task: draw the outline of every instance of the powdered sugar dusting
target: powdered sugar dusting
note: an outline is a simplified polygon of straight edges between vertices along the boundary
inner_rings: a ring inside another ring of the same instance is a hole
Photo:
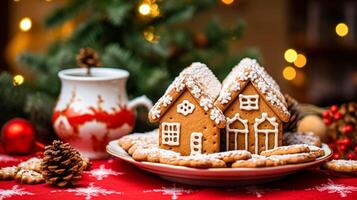
[[[288,111],[284,96],[281,94],[279,86],[277,84],[270,75],[266,72],[264,68],[260,66],[256,60],[248,58],[243,58],[237,66],[234,67],[230,73],[223,82],[222,89],[218,98],[219,102],[223,105],[228,103],[227,99],[227,95],[231,96],[233,92],[236,92],[241,89],[240,84],[249,81],[263,94],[268,102],[280,110],[288,117],[290,115]]]

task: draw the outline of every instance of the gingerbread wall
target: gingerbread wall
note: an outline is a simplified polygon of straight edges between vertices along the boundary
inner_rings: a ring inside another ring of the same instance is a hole
[[[253,153],[255,153],[255,143],[254,124],[256,118],[261,118],[263,112],[268,113],[268,117],[275,117],[276,121],[279,125],[278,130],[278,136],[279,146],[283,145],[282,144],[282,122],[279,118],[273,111],[262,96],[259,95],[259,110],[253,110],[249,111],[245,110],[240,110],[240,103],[238,97],[234,100],[224,112],[225,116],[231,118],[238,112],[240,113],[240,118],[248,120],[248,128],[249,132],[248,143],[248,150]],[[250,81],[240,94],[249,95],[259,94],[252,84],[251,85]],[[238,133],[238,149],[245,149],[244,143],[245,139],[243,133]],[[226,150],[226,133],[225,129],[221,131],[221,140],[222,150]],[[259,137],[259,152],[265,149],[265,137],[262,133]],[[234,134],[230,134],[229,150],[233,150],[235,146],[234,138]],[[273,127],[266,121],[259,125],[259,129],[268,129]],[[274,134],[269,134],[269,149],[274,147]],[[243,124],[236,122],[231,125],[232,128],[236,128],[243,129]]]
[[[171,106],[162,117],[160,120],[159,131],[160,129],[160,139],[159,137],[160,148],[167,149],[179,152],[183,155],[189,155],[191,150],[190,149],[190,137],[192,132],[200,132],[203,134],[202,141],[202,153],[212,153],[220,151],[220,130],[210,119],[209,113],[204,111],[199,105],[191,94],[186,89],[179,98],[176,99],[170,106]],[[161,122],[178,122],[181,124],[180,131],[180,141],[179,146],[171,146],[161,143]],[[192,114],[185,116],[178,113],[176,108],[183,100],[187,100],[196,106]]]

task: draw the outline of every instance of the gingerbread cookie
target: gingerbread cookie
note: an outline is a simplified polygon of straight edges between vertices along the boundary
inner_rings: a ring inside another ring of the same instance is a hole
[[[180,155],[181,154],[172,151],[161,149],[157,147],[152,147],[154,148],[139,148],[135,150],[132,156],[134,160],[139,161],[158,162],[160,162],[160,157],[176,157]]]
[[[317,158],[325,155],[325,153],[323,149],[319,147],[315,146],[313,146],[309,145],[308,147],[310,150],[310,152],[308,152]]]
[[[146,144],[157,144],[158,142],[158,131],[157,129],[146,133],[136,133],[124,136],[118,140],[119,145],[125,150],[128,151],[133,145],[137,143]]]
[[[299,144],[296,145],[284,146],[283,146],[268,150],[264,151],[262,151],[260,155],[266,156],[277,155],[291,154],[300,153],[306,153],[310,151],[310,150],[307,145]]]
[[[267,158],[265,156],[261,156],[256,154],[253,154],[251,158],[247,160],[239,160],[235,161],[232,165],[233,168],[252,168],[265,167],[266,165]]]
[[[274,167],[284,165],[288,164],[287,163],[287,161],[283,159],[281,159],[278,157],[270,156],[266,158],[266,167]]]
[[[25,161],[18,164],[18,168],[29,170],[38,171],[36,172],[41,172],[41,165],[42,159],[38,158],[34,157],[36,158],[31,158]]]
[[[289,145],[300,144],[304,144],[321,147],[321,141],[319,137],[312,132],[288,132],[283,134],[283,145]]]
[[[148,144],[141,142],[137,142],[131,146],[127,151],[129,155],[133,155],[133,154],[136,150],[137,149],[143,149],[158,148],[158,145],[154,144]]]
[[[185,156],[169,157],[165,157],[160,159],[160,163],[174,165],[190,167],[197,168],[222,168],[226,167],[226,163],[222,160],[216,158],[210,157],[212,156],[201,154],[203,155]]]
[[[246,160],[250,158],[251,158],[251,153],[245,150],[231,150],[233,151],[229,151],[223,152],[210,154],[208,155],[214,158],[222,160],[227,163],[231,163],[236,161],[239,160]]]
[[[287,163],[288,164],[294,164],[308,162],[315,160],[316,158],[315,156],[309,153],[296,153],[294,154],[276,155],[272,155],[268,157],[268,159],[277,160],[279,160]]]
[[[10,167],[5,167],[0,169],[0,180],[7,180],[14,179],[15,176],[18,170],[18,167],[14,166]]]
[[[329,170],[335,171],[336,172],[351,173],[356,174],[357,172],[357,160],[345,160],[339,159],[341,160],[333,160],[325,163],[324,166],[326,168]]]
[[[36,184],[44,182],[44,178],[43,178],[42,174],[32,170],[25,169],[21,169],[16,173],[15,178],[16,180],[24,184]]]

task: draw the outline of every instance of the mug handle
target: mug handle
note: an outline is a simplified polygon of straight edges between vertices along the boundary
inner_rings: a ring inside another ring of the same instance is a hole
[[[128,105],[128,109],[131,110],[135,109],[139,106],[145,106],[149,111],[153,106],[153,104],[151,100],[149,99],[144,95],[142,95],[142,96],[134,98],[133,100],[129,101]]]

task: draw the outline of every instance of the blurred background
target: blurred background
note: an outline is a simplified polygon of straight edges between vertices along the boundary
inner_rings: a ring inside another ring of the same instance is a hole
[[[131,72],[133,79],[129,80],[129,93],[133,96],[144,93],[154,100],[160,97],[164,89],[172,78],[185,66],[194,61],[206,62],[222,80],[231,68],[244,56],[256,57],[268,71],[278,82],[285,93],[289,93],[299,101],[322,106],[357,100],[357,1],[347,0],[333,0],[329,1],[317,0],[273,0],[269,1],[249,0],[203,0],[193,1],[155,0],[129,1],[103,0],[74,1],[64,0],[9,0],[0,2],[1,27],[0,38],[0,70],[9,74],[3,77],[0,93],[3,110],[1,120],[4,121],[18,115],[31,115],[40,109],[43,116],[31,116],[46,121],[46,108],[43,102],[55,102],[59,89],[59,84],[55,74],[62,68],[75,67],[75,55],[81,47],[93,47],[101,56],[103,65],[114,65],[125,68]],[[23,90],[26,95],[21,97],[22,91],[14,98],[14,90]],[[27,100],[14,105],[13,100],[22,98]],[[11,88],[5,87],[6,81],[11,80]],[[5,90],[10,103],[5,103]],[[48,109],[54,104],[46,103]]]

